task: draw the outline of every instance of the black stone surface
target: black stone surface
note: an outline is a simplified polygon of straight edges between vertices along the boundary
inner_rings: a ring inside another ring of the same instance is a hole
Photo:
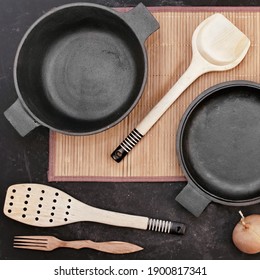
[[[16,260],[23,259],[67,259],[80,260],[97,259],[176,259],[260,259],[260,255],[246,255],[237,250],[232,242],[231,236],[233,228],[239,220],[238,208],[211,203],[198,219],[194,217],[174,200],[186,183],[72,183],[52,182],[51,185],[60,189],[88,204],[100,208],[166,220],[176,220],[187,224],[187,232],[183,236],[109,226],[95,223],[83,222],[52,228],[38,228],[22,224],[5,217],[1,209],[0,214],[0,259]],[[6,189],[12,184],[33,182],[47,184],[49,141],[49,130],[42,127],[36,129],[23,139],[12,127],[2,114],[16,99],[16,95],[13,82],[12,70],[15,53],[20,40],[27,29],[38,17],[52,8],[73,1],[55,0],[8,0],[10,1],[0,0],[0,130],[0,161],[1,165],[0,178],[0,206],[3,207]],[[81,250],[60,249],[52,252],[47,252],[13,249],[12,242],[14,235],[55,235],[60,238],[69,240],[76,239],[89,239],[97,241],[116,240],[132,242],[144,247],[143,251],[127,255],[111,255],[87,249]],[[146,6],[206,6],[210,5],[215,6],[258,6],[260,1],[236,1],[232,0],[214,1],[167,1],[163,0],[155,1],[142,1]],[[128,0],[130,1],[102,0],[98,1],[88,1],[113,7],[128,6],[134,6],[141,1]],[[255,205],[242,208],[244,216],[260,212],[260,205]]]

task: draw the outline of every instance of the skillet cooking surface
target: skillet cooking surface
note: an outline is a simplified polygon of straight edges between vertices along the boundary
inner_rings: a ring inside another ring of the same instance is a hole
[[[244,201],[256,198],[260,196],[260,93],[259,88],[245,85],[233,85],[232,87],[220,88],[203,96],[193,107],[186,116],[180,135],[180,142],[181,158],[184,169],[188,176],[201,189],[217,199],[231,201]]]
[[[101,10],[95,7],[81,6],[62,9],[47,17],[35,26],[26,39],[20,52],[17,67],[18,85],[23,99],[34,115],[50,126],[60,130],[79,132],[88,132],[99,131],[118,122],[118,118],[127,114],[137,102],[142,88],[145,74],[145,61],[142,46],[133,31],[117,16],[105,10]]]

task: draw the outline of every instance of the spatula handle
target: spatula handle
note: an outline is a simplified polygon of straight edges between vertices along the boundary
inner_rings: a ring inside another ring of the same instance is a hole
[[[121,143],[113,152],[111,155],[111,156],[115,161],[119,163],[134,147],[142,138],[144,136],[135,128]]]
[[[205,68],[201,67],[204,63],[199,63],[196,58],[193,57],[193,59],[189,67],[172,88],[168,92],[152,109],[138,125],[132,131],[121,143],[113,152],[111,156],[115,161],[119,163],[134,147],[153,126],[167,110],[176,100],[187,87],[201,75],[206,71]]]
[[[115,226],[133,228],[145,230],[155,231],[165,233],[176,234],[180,235],[184,234],[186,230],[186,226],[185,224],[173,221],[168,221],[140,216],[110,211],[89,206],[86,205],[88,211],[88,217],[84,216],[84,210],[82,213],[82,220],[86,220],[110,225]]]
[[[162,232],[174,234],[183,235],[186,231],[186,225],[182,223],[171,221],[167,221],[156,219],[149,218],[148,223],[147,230]]]

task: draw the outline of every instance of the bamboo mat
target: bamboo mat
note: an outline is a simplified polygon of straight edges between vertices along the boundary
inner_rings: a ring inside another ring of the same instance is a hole
[[[148,58],[148,77],[146,86],[141,99],[127,118],[114,127],[104,132],[90,136],[68,136],[54,132],[50,133],[49,169],[48,176],[49,181],[144,181],[148,182],[157,181],[178,181],[185,180],[178,163],[175,143],[178,124],[185,110],[192,100],[204,90],[218,83],[230,80],[248,80],[260,82],[260,9],[250,7],[198,8],[163,7],[165,8],[149,8],[160,24],[160,29],[147,39],[146,43]],[[116,163],[111,159],[110,154],[143,118],[150,110],[171,87],[184,72],[190,63],[192,55],[191,40],[193,32],[199,23],[215,12],[221,12],[243,32],[251,39],[251,47],[246,57],[238,67],[225,72],[208,73],[201,77],[190,86],[179,98],[121,163]]]

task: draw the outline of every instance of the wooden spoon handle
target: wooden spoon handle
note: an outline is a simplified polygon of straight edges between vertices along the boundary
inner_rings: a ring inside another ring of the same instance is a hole
[[[88,248],[108,253],[117,254],[124,254],[137,252],[141,250],[143,250],[143,248],[137,245],[131,243],[118,241],[97,242],[94,242],[90,240],[77,240],[75,241],[66,241],[64,242],[62,247],[77,249]]]
[[[208,69],[204,67],[204,61],[200,61],[197,57],[193,57],[193,59],[189,67],[176,83],[160,101],[153,108],[139,124],[132,131],[121,143],[112,153],[111,156],[115,161],[119,163],[134,147],[153,126],[176,100],[185,90],[188,86],[192,84],[199,76],[208,71]]]

